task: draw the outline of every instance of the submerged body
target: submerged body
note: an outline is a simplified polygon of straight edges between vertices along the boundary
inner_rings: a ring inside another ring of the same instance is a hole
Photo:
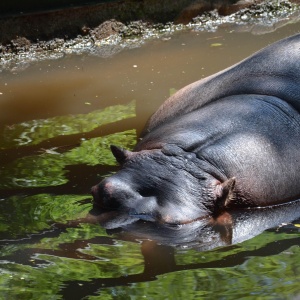
[[[105,210],[123,210],[138,218],[176,224],[188,223],[194,220],[216,215],[230,207],[248,207],[267,206],[300,199],[300,34],[269,46],[251,57],[232,67],[207,78],[194,83],[180,90],[166,101],[151,118],[145,129],[141,140],[131,152],[113,146],[112,151],[118,161],[122,166],[121,170],[92,189],[95,205]]]

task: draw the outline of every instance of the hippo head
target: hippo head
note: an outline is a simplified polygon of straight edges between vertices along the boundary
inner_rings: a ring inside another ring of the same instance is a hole
[[[224,204],[234,185],[234,180],[230,179],[222,183],[213,176],[199,168],[197,164],[197,158],[195,154],[186,152],[179,147],[167,145],[169,146],[161,149],[145,150],[137,152],[132,152],[119,148],[115,146],[111,146],[112,152],[122,168],[115,174],[110,177],[105,179],[91,189],[94,200],[94,206],[104,212],[117,210],[128,213],[132,217],[149,221],[155,221],[167,224],[185,224],[201,218],[209,218],[215,211],[216,203],[221,203],[220,207]]]

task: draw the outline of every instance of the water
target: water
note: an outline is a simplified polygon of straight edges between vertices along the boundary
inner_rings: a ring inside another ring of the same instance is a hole
[[[300,272],[299,228],[297,221],[278,230],[277,223],[288,222],[299,214],[299,205],[276,210],[270,212],[236,215],[230,217],[236,221],[231,229],[222,223],[221,229],[203,227],[199,224],[186,230],[171,228],[149,228],[142,224],[137,228],[127,228],[131,232],[107,230],[92,222],[75,221],[86,216],[91,208],[90,187],[118,169],[108,149],[110,144],[115,144],[128,148],[132,148],[147,119],[169,95],[187,84],[225,68],[246,57],[260,48],[299,31],[299,24],[285,26],[272,33],[254,36],[250,33],[232,32],[232,28],[223,28],[214,33],[184,32],[147,43],[142,47],[124,51],[111,58],[84,55],[76,56],[67,56],[59,60],[36,63],[23,71],[3,72],[0,79],[0,205],[1,212],[0,221],[1,256],[0,261],[0,298],[7,299],[188,299],[292,299],[300,294],[299,280]],[[276,229],[264,230],[270,226]],[[231,240],[238,244],[230,245]],[[256,224],[249,228],[248,224]]]

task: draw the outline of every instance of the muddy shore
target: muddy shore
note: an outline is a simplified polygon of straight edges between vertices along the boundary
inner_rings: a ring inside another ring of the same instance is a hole
[[[66,23],[71,26],[60,26],[57,30],[53,27],[47,28],[48,19],[44,13],[44,30],[38,34],[31,29],[26,32],[25,27],[16,34],[18,26],[11,30],[7,27],[9,22],[16,21],[13,17],[0,19],[4,29],[0,38],[0,71],[6,70],[13,71],[25,69],[31,63],[39,60],[60,58],[68,54],[76,54],[87,53],[104,57],[108,57],[125,49],[137,47],[149,40],[157,38],[166,38],[175,32],[184,30],[203,31],[215,31],[220,26],[227,26],[230,30],[241,31],[249,31],[255,34],[262,34],[272,31],[287,24],[299,22],[300,18],[300,8],[299,1],[246,1],[235,3],[237,1],[184,1],[194,3],[178,8],[171,13],[155,17],[158,13],[153,9],[152,14],[147,14],[141,10],[134,16],[120,17],[113,19],[109,18],[110,14],[104,16],[103,22],[98,23],[92,18],[89,23],[84,23],[81,17],[81,24]],[[82,12],[95,6],[87,6],[76,9]],[[36,14],[35,18],[41,22],[43,15]],[[133,3],[140,3],[144,1],[129,1]],[[56,12],[55,17],[59,18],[59,12]],[[125,11],[118,6],[119,12]],[[3,22],[8,22],[4,27]],[[66,21],[63,16],[62,20]]]

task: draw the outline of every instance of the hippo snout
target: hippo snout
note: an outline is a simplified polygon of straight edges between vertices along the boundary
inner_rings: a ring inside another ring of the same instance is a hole
[[[115,194],[117,189],[118,189],[117,185],[112,183],[110,179],[105,179],[97,185],[93,186],[91,190],[91,191],[93,198],[94,205],[102,209],[107,209],[114,210],[120,208],[121,204],[120,199],[118,199],[113,195]]]
[[[94,205],[102,209],[107,210],[130,210],[137,202],[142,197],[139,193],[135,191],[125,182],[116,178],[111,177],[106,179],[105,179],[97,185],[96,185],[91,188],[91,192],[93,199]]]
[[[91,193],[93,197],[93,204],[97,206],[101,206],[99,207],[103,206],[101,204],[101,199],[100,199],[98,191],[99,189],[98,185],[96,185],[91,188]]]

